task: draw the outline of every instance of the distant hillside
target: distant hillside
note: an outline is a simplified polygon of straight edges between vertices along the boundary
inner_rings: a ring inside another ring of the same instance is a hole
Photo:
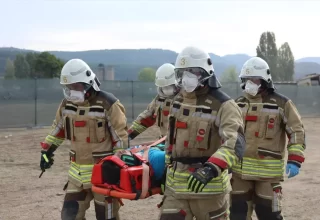
[[[316,73],[320,73],[320,64],[313,62],[296,62],[295,65],[295,74],[294,78],[297,79],[301,78],[308,74]]]
[[[304,58],[302,58],[295,61],[297,62],[312,62],[320,64],[320,57],[306,57]]]
[[[79,58],[88,62],[92,69],[96,69],[99,63],[103,63],[105,65],[113,65],[115,69],[115,80],[136,80],[140,69],[147,67],[157,68],[164,63],[174,63],[178,54],[175,52],[170,50],[156,49],[113,49],[111,50],[101,50],[79,51],[74,52],[68,51],[48,51],[51,53],[64,60],[68,60],[74,58]],[[222,56],[210,53],[213,62],[216,75],[220,77],[221,73],[228,67],[232,65],[236,66],[236,67],[239,72],[243,64],[250,56],[243,54],[233,54]],[[32,50],[25,50],[17,48],[0,48],[0,77],[4,74],[5,64],[7,58],[14,59],[17,54],[30,52]],[[320,69],[313,63],[307,62],[306,64],[303,59],[319,59],[320,63],[320,58],[305,58],[299,59],[299,62],[296,67],[296,76],[300,77],[306,74],[316,72],[320,73]]]
[[[26,53],[32,51],[30,50],[26,50],[15,48],[1,48],[0,46],[0,78],[3,75],[5,68],[7,58],[11,58],[9,59],[14,60],[17,54],[22,53]]]

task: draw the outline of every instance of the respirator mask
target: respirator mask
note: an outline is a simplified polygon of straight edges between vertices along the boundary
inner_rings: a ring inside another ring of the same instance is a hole
[[[258,85],[254,83],[250,80],[247,80],[245,84],[245,89],[244,91],[248,94],[254,96],[256,96],[258,93],[260,86],[261,88],[261,84],[259,85]]]
[[[158,92],[158,93],[160,96],[169,97],[174,95],[176,91],[176,89],[175,85],[168,85],[170,86],[160,87],[157,88]]]
[[[63,91],[65,99],[71,102],[76,103],[83,103],[85,100],[85,95],[90,88],[92,86],[84,83],[73,83],[75,84],[65,85],[63,87]]]
[[[182,81],[182,86],[185,90],[188,93],[192,92],[198,87],[199,83],[199,81],[198,76],[190,72],[186,71],[183,72]]]

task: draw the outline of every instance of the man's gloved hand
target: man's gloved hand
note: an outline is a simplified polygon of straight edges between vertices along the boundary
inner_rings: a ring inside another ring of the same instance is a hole
[[[54,158],[53,160],[54,155],[52,152],[51,154],[46,151],[42,150],[41,152],[41,156],[40,165],[41,170],[49,169],[53,164],[54,160]]]
[[[286,174],[290,173],[289,174],[288,178],[294,177],[295,176],[299,174],[299,170],[300,168],[296,165],[292,163],[288,163],[286,166]]]
[[[188,181],[188,189],[196,193],[201,192],[203,189],[207,184],[209,182],[214,178],[218,176],[218,171],[216,167],[213,164],[209,163],[205,163],[204,167],[198,169],[189,176]]]

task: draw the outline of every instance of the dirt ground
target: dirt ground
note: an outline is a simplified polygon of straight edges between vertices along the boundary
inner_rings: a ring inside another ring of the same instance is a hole
[[[63,187],[67,180],[68,158],[68,146],[67,142],[56,151],[55,162],[54,166],[43,174],[42,178],[38,178],[40,172],[39,165],[40,153],[39,155],[40,145],[39,144],[44,138],[49,129],[11,129],[11,130],[0,130],[0,220],[36,220],[45,219],[56,220],[60,219],[60,212],[64,195]],[[307,133],[307,140],[306,161],[298,176],[283,183],[284,204],[284,213],[286,220],[315,220],[320,219],[320,212],[318,202],[320,202],[320,152],[317,145],[320,141],[320,118],[306,118],[304,121]],[[121,209],[120,214],[122,220],[126,220],[157,219],[158,211],[157,204],[161,201],[161,196],[154,196],[144,200],[136,201],[124,201],[125,205]],[[142,135],[134,142],[137,143],[153,140],[158,133],[155,129],[150,129]],[[93,204],[87,214],[87,220],[94,220]]]

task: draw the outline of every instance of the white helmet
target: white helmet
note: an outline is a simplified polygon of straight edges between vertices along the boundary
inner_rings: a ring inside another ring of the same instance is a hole
[[[269,66],[266,61],[262,59],[259,57],[253,57],[251,58],[245,62],[242,68],[240,73],[239,78],[243,79],[246,78],[260,78],[267,82],[270,82],[272,79],[270,72]]]
[[[166,63],[162,65],[157,69],[156,74],[155,81],[155,85],[159,87],[163,87],[171,85],[176,84],[175,76],[175,72],[174,71],[175,67],[171,64],[170,63]]]
[[[214,70],[212,62],[210,57],[209,54],[198,48],[189,46],[183,49],[178,55],[175,64],[175,70],[177,83],[181,83],[182,76],[184,71],[187,69],[202,69],[201,74],[201,78],[200,76],[199,83],[200,83],[213,76],[214,74]]]
[[[67,85],[77,83],[84,83],[90,86],[91,87],[92,86],[95,91],[100,91],[100,83],[95,74],[91,69],[87,63],[80,59],[71,59],[64,65],[61,71],[60,82],[60,84],[65,85]]]
[[[245,62],[241,70],[239,77],[242,81],[241,87],[244,89],[244,85],[246,77],[247,78],[257,78],[261,79],[266,82],[267,87],[270,88],[274,89],[274,86],[272,82],[272,77],[270,71],[269,65],[266,61],[259,57],[253,57],[251,58]]]

